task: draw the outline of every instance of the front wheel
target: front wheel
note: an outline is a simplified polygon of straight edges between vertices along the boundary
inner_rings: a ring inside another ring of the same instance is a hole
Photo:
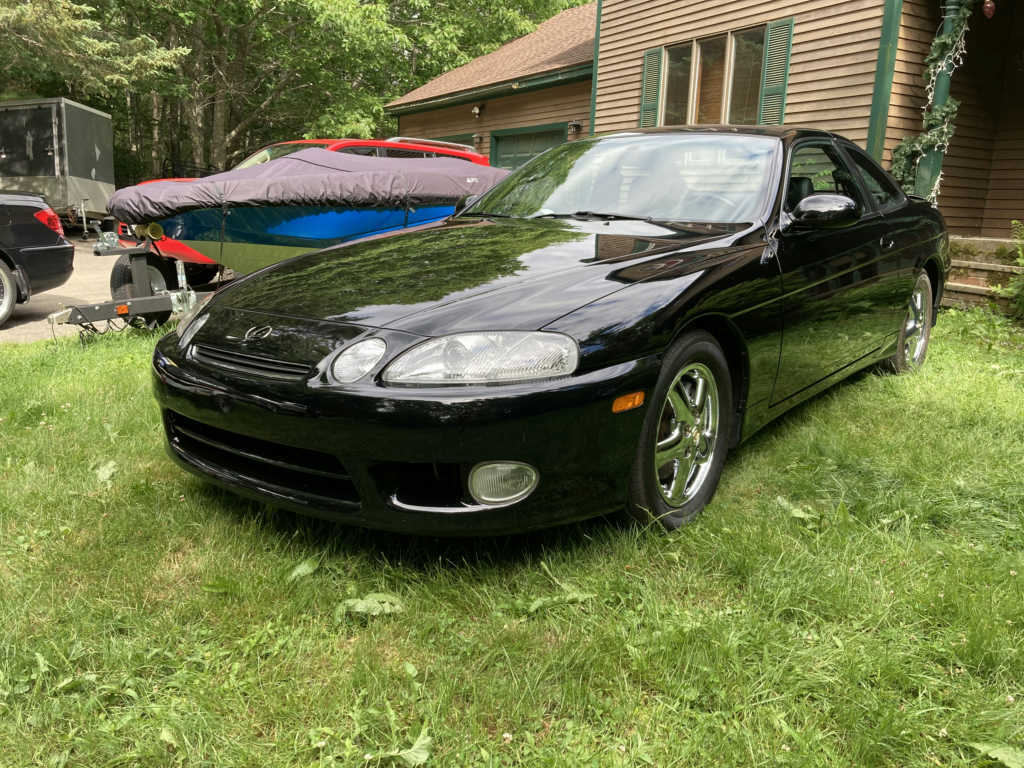
[[[888,359],[892,369],[899,373],[917,370],[924,363],[930,339],[933,311],[933,295],[931,282],[927,272],[922,271],[918,275],[909,301],[905,318],[899,332],[896,352]]]
[[[724,353],[714,337],[702,330],[684,335],[667,354],[645,418],[632,472],[630,491],[630,513],[641,522],[657,521],[666,529],[673,530],[694,518],[710,500],[717,486],[727,454],[735,416],[730,373]]]

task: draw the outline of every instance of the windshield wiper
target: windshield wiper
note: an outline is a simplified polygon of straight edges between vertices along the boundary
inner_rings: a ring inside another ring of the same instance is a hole
[[[530,217],[531,218],[598,218],[608,220],[634,220],[648,222],[653,220],[649,217],[636,216],[613,213],[606,213],[591,211],[578,211],[571,213],[553,213],[541,214]]]
[[[736,226],[724,223],[700,222],[691,222],[668,219],[620,214],[589,211],[578,211],[573,213],[552,213],[536,215],[528,218],[548,218],[552,219],[565,218],[583,219],[592,218],[602,219],[606,221],[640,221],[680,232],[695,233],[711,233],[715,231],[729,231]]]

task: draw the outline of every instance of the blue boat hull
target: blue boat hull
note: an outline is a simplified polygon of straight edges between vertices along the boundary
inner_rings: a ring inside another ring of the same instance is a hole
[[[238,273],[246,274],[284,259],[351,240],[444,219],[455,211],[453,204],[408,210],[397,208],[386,209],[366,208],[348,209],[326,206],[274,206],[222,209],[202,209],[181,214],[160,221],[167,237],[174,239]]]

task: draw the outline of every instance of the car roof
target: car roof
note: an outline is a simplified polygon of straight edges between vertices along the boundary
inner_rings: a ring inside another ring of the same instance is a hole
[[[15,190],[0,190],[0,203],[16,203],[23,204],[30,203],[45,208],[48,204],[43,196],[30,192],[23,192]]]
[[[430,143],[422,144],[411,138],[400,142],[382,139],[341,138],[343,139],[303,139],[278,141],[264,146],[247,156],[271,147],[295,144],[314,144],[323,145],[330,151],[336,151],[344,147],[355,146],[362,146],[389,149],[399,149],[429,152],[479,161],[487,161],[487,156],[473,151],[441,146],[437,143]]]

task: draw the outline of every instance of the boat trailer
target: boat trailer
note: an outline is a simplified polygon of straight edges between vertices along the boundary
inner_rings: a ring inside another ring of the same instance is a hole
[[[183,313],[194,307],[199,299],[196,292],[188,286],[183,262],[175,260],[178,290],[153,291],[147,266],[147,255],[160,252],[156,242],[163,237],[163,229],[156,223],[134,227],[136,244],[125,248],[120,243],[126,236],[115,233],[113,219],[103,221],[103,230],[93,250],[96,255],[127,255],[130,267],[131,282],[127,287],[129,296],[108,301],[67,307],[47,316],[52,328],[59,324],[80,325],[80,337],[83,342],[91,337],[132,327],[153,329],[163,323],[173,314]]]

